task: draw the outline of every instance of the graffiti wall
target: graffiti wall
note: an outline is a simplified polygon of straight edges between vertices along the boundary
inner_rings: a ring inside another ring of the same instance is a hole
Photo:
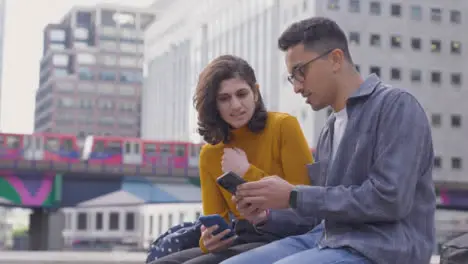
[[[10,170],[0,170],[0,204],[6,204],[19,206],[36,207],[54,207],[60,205],[62,193],[62,177],[60,174],[50,173],[26,172],[18,172]]]

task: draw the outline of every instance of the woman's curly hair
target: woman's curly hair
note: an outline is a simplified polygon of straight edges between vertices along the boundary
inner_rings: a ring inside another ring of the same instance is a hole
[[[267,119],[267,112],[262,98],[256,86],[257,80],[253,69],[244,59],[231,55],[223,55],[218,57],[209,63],[204,70],[200,73],[196,90],[193,99],[194,106],[198,113],[198,132],[207,143],[214,145],[221,142],[225,143],[229,143],[232,138],[231,128],[229,124],[223,120],[218,110],[217,103],[217,94],[222,81],[234,78],[238,78],[244,80],[250,87],[253,93],[257,95],[258,100],[252,117],[248,124],[248,128],[253,132],[260,132],[265,128]]]

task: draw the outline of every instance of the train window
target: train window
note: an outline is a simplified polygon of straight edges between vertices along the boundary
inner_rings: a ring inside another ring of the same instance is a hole
[[[176,145],[175,148],[175,155],[178,157],[183,157],[185,154],[185,146],[183,145]]]
[[[3,146],[4,144],[4,140],[5,142],[4,138],[5,140],[4,136],[1,136],[0,134],[0,146]]]
[[[46,138],[45,145],[45,149],[51,151],[59,151],[59,139],[55,138]]]
[[[166,144],[162,144],[161,146],[160,144],[160,153],[163,154],[169,154],[170,150],[170,146]]]
[[[198,146],[194,144],[192,144],[190,149],[191,149],[191,157],[196,157],[197,155],[197,150]]]
[[[9,149],[10,148],[16,149],[20,147],[20,137],[18,136],[7,136],[6,139],[6,145]]]
[[[140,143],[135,143],[135,153],[140,153]]]
[[[131,153],[131,146],[130,142],[126,142],[125,145],[125,153],[127,154]]]
[[[122,146],[120,141],[109,141],[107,145],[107,151],[111,152],[112,153],[121,153],[122,151]]]
[[[157,152],[156,148],[156,144],[147,143],[145,144],[144,145],[144,151],[146,155],[151,155],[156,153]]]
[[[73,151],[73,140],[71,139],[63,139],[62,146],[62,150],[66,151],[68,152]]]
[[[104,146],[104,142],[101,140],[97,140],[95,141],[94,152],[104,152],[105,147]]]

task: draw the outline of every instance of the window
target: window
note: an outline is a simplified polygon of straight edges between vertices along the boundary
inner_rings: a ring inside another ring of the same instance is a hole
[[[49,32],[49,37],[51,41],[64,42],[66,39],[66,35],[64,30],[62,29],[51,29]]]
[[[87,67],[79,67],[78,70],[79,79],[84,80],[93,80],[94,78],[94,76],[90,69]]]
[[[370,2],[370,14],[373,15],[381,15],[381,6],[380,2],[378,2],[372,1],[374,2]]]
[[[419,38],[412,38],[411,41],[411,45],[413,50],[421,50],[421,39]]]
[[[134,95],[136,91],[135,87],[134,87],[130,85],[123,85],[119,86],[119,94],[123,95],[130,96]]]
[[[339,0],[328,0],[328,9],[333,10],[339,10],[340,8],[339,4]]]
[[[458,128],[461,127],[461,115],[457,114],[453,114],[452,116],[451,114],[451,126],[454,127]]]
[[[153,221],[153,215],[150,215],[149,218],[149,235],[152,236],[153,236],[153,226],[154,228]]]
[[[442,122],[441,119],[441,115],[439,114],[432,114],[431,117],[431,122],[433,127],[440,127]]]
[[[430,11],[431,21],[436,22],[441,22],[442,18],[442,12],[440,8],[431,8]]]
[[[142,75],[141,72],[130,72],[124,71],[120,73],[120,81],[124,83],[141,83],[142,79]]]
[[[411,81],[414,82],[421,82],[422,78],[422,71],[420,70],[415,69],[411,70]]]
[[[360,42],[360,34],[357,32],[350,32],[349,35],[349,42],[352,43],[356,44],[357,46]]]
[[[166,155],[170,153],[170,146],[165,144],[161,144],[163,145],[160,145],[160,153],[162,154],[166,154]]]
[[[87,40],[89,35],[88,29],[87,28],[79,27],[75,29],[74,34],[75,39],[82,40]]]
[[[100,40],[100,47],[104,50],[113,51],[117,50],[117,43],[113,40]]]
[[[157,149],[156,144],[150,143],[145,143],[144,146],[144,153],[147,155],[155,155],[157,153]]]
[[[392,48],[401,48],[401,37],[399,36],[391,36],[391,43],[390,43]]]
[[[460,86],[462,82],[462,80],[461,73],[452,73],[451,76],[451,84],[455,86]]]
[[[121,42],[119,46],[120,47],[120,51],[128,53],[136,53],[137,51],[138,45],[133,43],[125,43]]]
[[[124,67],[128,67],[132,68],[133,67],[137,67],[138,65],[138,59],[134,57],[122,56],[119,60],[119,65]]]
[[[401,70],[397,68],[392,68],[391,71],[391,79],[394,80],[400,80],[401,78]]]
[[[359,13],[360,11],[360,0],[349,0],[349,12],[354,13]]]
[[[82,64],[94,64],[96,63],[96,59],[94,55],[87,53],[82,53],[77,55],[77,63]]]
[[[410,15],[411,20],[417,21],[421,21],[422,19],[422,10],[421,6],[418,6],[414,5],[410,7],[411,12]]]
[[[179,215],[179,222],[180,224],[184,223],[185,219],[185,215],[184,212],[180,212]]]
[[[377,47],[381,46],[381,38],[379,34],[371,34],[370,37],[370,46],[374,46]]]
[[[158,234],[161,235],[163,231],[163,227],[162,222],[163,222],[163,218],[162,214],[159,214],[158,217]]]
[[[370,69],[370,73],[373,74],[371,73],[375,74],[380,77],[381,75],[381,71],[380,67],[376,66],[371,66]]]
[[[45,141],[45,149],[52,152],[58,152],[60,150],[60,146],[59,139],[55,138],[47,138]]]
[[[56,77],[63,77],[68,76],[68,70],[63,68],[55,68],[54,70],[54,74],[52,74]]]
[[[79,212],[77,215],[77,230],[86,230],[87,228],[87,214],[83,212]]]
[[[56,66],[68,66],[69,60],[69,56],[64,54],[54,54],[53,57],[53,65]]]
[[[431,51],[434,53],[440,53],[441,51],[441,41],[439,40],[431,40]]]
[[[451,163],[452,169],[462,169],[462,159],[459,157],[452,157],[451,159]]]
[[[57,82],[55,86],[56,89],[60,91],[73,91],[74,89],[74,85],[73,83],[65,82]]]
[[[168,228],[171,228],[173,225],[173,217],[172,213],[169,213],[168,216]]]
[[[125,224],[126,222],[125,229],[127,231],[133,231],[135,228],[135,214],[132,212],[128,212],[126,213],[126,217]]]
[[[70,108],[74,107],[74,99],[69,97],[62,97],[58,99],[58,107],[63,108]]]
[[[400,17],[402,12],[402,9],[400,4],[392,4],[391,7],[391,16],[398,17]]]
[[[451,10],[450,13],[450,22],[454,24],[461,24],[461,12],[457,10]]]
[[[104,55],[100,57],[100,63],[101,63],[107,66],[115,66],[117,63],[117,59],[115,55]]]
[[[52,50],[64,50],[66,48],[65,44],[54,43],[50,43],[48,47]]]
[[[115,212],[111,212],[109,215],[109,230],[110,230],[114,231],[119,229],[119,213]]]
[[[442,166],[442,158],[439,156],[435,156],[434,159],[434,168],[441,168]]]
[[[176,145],[175,148],[175,154],[177,157],[181,157],[185,156],[185,146],[181,145]]]
[[[102,230],[103,228],[103,213],[99,212],[97,214],[96,212],[95,222],[96,220],[95,225],[95,229],[98,230]]]
[[[18,149],[20,146],[20,140],[19,136],[7,136],[6,140],[6,144],[7,148],[14,149]]]
[[[461,43],[458,41],[451,41],[451,53],[454,54],[460,54],[461,52]]]
[[[431,82],[434,84],[440,84],[442,80],[440,79],[442,78],[441,73],[440,71],[432,71],[431,74]]]
[[[116,73],[112,71],[101,71],[100,74],[100,80],[105,81],[115,81],[116,79]]]

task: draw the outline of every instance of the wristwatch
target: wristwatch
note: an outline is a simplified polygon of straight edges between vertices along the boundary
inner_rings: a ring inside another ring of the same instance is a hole
[[[292,209],[296,209],[297,207],[298,190],[297,189],[293,189],[290,193],[289,200],[289,205]]]

